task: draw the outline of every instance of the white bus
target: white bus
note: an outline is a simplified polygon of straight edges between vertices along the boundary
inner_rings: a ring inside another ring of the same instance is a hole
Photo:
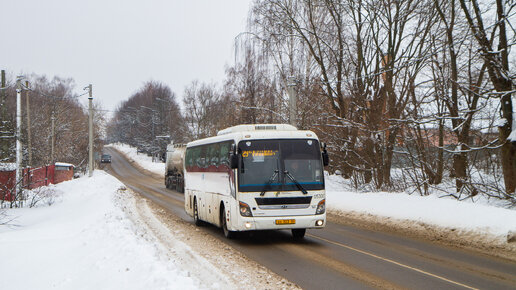
[[[194,218],[196,225],[201,225],[205,222],[210,223],[222,228],[226,237],[230,238],[238,231],[282,229],[291,229],[295,239],[303,238],[307,228],[323,228],[326,223],[325,201],[326,197],[323,167],[328,164],[328,156],[325,149],[321,147],[316,134],[311,131],[297,130],[294,126],[283,124],[268,124],[264,125],[239,125],[219,131],[217,136],[194,141],[187,144],[184,166],[185,178],[185,211]]]

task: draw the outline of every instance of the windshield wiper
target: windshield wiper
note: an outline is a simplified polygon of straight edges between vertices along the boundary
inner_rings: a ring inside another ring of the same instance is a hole
[[[289,177],[302,193],[306,195],[307,194],[309,193],[302,187],[302,186],[292,175],[292,173],[291,175],[287,169],[286,171],[285,169],[284,174]]]
[[[268,182],[263,189],[263,190],[260,194],[260,196],[263,196],[268,188],[269,188],[273,181],[277,178],[279,171],[280,170],[274,170],[274,172],[272,176],[271,177]]]

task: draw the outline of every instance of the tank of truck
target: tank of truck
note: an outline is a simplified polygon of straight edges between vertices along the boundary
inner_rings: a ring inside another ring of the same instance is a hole
[[[180,173],[182,176],[183,172],[183,162],[185,155],[186,145],[182,144],[170,144],[167,146],[166,165],[166,169],[165,175],[174,174]]]

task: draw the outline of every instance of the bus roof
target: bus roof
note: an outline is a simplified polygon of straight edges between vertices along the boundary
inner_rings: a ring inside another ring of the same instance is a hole
[[[224,129],[218,132],[217,136],[210,137],[190,142],[186,145],[188,147],[232,140],[238,141],[246,139],[302,139],[319,139],[314,132],[306,130],[298,130],[294,126],[286,124],[252,124],[250,125],[240,125]]]
[[[217,133],[218,136],[237,132],[252,131],[295,131],[298,129],[297,128],[291,125],[287,124],[245,124],[243,125],[239,125],[231,127],[221,130]]]

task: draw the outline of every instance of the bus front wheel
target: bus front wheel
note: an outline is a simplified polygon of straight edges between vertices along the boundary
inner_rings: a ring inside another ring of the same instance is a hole
[[[221,207],[222,214],[221,216],[222,220],[221,222],[225,238],[231,239],[235,237],[235,232],[233,231],[228,230],[227,223],[226,211],[225,211],[224,207]]]
[[[292,232],[293,238],[297,240],[302,239],[304,238],[306,231],[306,229],[292,229]]]

